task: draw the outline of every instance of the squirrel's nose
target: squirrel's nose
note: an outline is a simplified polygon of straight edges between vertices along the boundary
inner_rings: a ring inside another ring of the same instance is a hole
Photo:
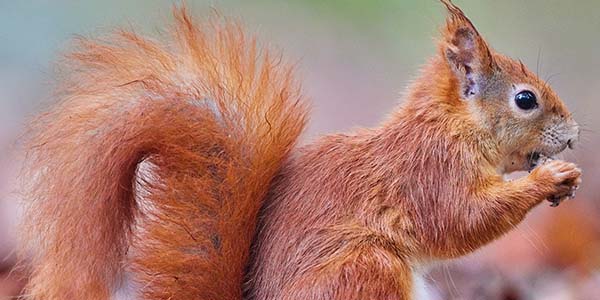
[[[575,125],[573,129],[573,132],[571,136],[572,137],[567,140],[567,145],[569,149],[574,149],[575,144],[578,142],[580,134],[580,129],[578,125]]]

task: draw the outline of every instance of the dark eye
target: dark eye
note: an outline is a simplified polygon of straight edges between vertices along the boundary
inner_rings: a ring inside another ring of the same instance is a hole
[[[530,91],[526,90],[519,93],[515,96],[515,102],[518,107],[523,110],[530,110],[536,108],[538,104],[537,103],[537,99],[534,93]]]

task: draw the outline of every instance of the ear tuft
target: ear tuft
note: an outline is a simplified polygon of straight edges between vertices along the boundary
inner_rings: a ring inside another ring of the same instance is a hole
[[[462,85],[462,97],[469,98],[478,94],[480,90],[480,85],[487,77],[491,75],[495,67],[492,52],[473,24],[466,16],[460,8],[453,4],[451,0],[440,0],[446,7],[448,11],[448,15],[445,27],[442,33],[443,37],[440,46],[442,53],[445,57],[449,65]]]
[[[458,23],[456,24],[462,23],[470,25],[471,28],[475,29],[474,25],[472,23],[466,16],[463,11],[450,0],[440,0],[446,7],[448,11],[449,15],[448,16],[449,20],[447,21],[452,21],[452,23]]]

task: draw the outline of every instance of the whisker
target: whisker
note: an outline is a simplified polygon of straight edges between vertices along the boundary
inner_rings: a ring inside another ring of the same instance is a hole
[[[540,69],[541,67],[540,63],[541,59],[542,49],[541,44],[538,49],[537,61],[536,66],[536,76],[539,78]]]
[[[561,75],[561,73],[559,72],[555,73],[553,73],[546,77],[548,78],[545,79],[545,83],[547,86],[551,86],[550,85],[551,80],[555,78],[557,76]]]
[[[580,126],[580,130],[581,132],[592,133],[598,134],[599,132],[596,130],[589,128],[581,128]]]

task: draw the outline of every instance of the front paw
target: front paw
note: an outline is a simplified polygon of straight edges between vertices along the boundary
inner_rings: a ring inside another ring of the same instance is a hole
[[[552,207],[556,207],[564,200],[574,197],[576,191],[581,183],[581,170],[574,164],[558,160],[554,160],[545,163],[537,167],[532,171],[531,175],[543,190],[545,195],[545,199],[552,202]]]

